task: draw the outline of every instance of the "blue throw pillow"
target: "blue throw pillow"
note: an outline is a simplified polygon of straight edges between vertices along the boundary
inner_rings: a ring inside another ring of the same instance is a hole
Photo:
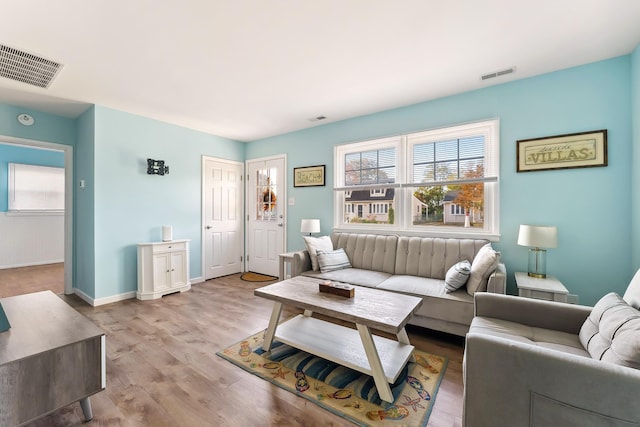
[[[447,293],[453,292],[465,285],[468,280],[471,270],[471,263],[467,260],[463,260],[453,265],[448,271],[445,278],[445,289]]]

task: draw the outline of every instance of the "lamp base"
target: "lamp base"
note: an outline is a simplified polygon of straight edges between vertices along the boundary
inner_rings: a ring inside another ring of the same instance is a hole
[[[528,276],[536,278],[546,278],[546,250],[538,248],[530,248],[528,256]]]

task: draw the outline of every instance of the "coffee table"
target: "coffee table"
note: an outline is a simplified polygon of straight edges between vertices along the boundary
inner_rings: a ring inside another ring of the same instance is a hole
[[[0,299],[12,329],[0,334],[0,426],[16,426],[31,422],[57,409],[79,401],[86,421],[93,419],[90,396],[106,388],[105,332],[50,291],[44,291]]]
[[[275,301],[263,346],[264,351],[270,351],[274,339],[302,350],[358,371],[373,377],[380,397],[387,402],[394,402],[389,383],[394,383],[408,361],[413,359],[413,347],[410,343],[405,328],[406,323],[422,304],[421,298],[371,288],[355,286],[355,297],[350,298],[319,292],[320,280],[302,276],[296,277],[256,289],[254,295]],[[303,309],[305,313],[279,324],[283,304]],[[313,312],[338,320],[354,323],[357,330],[312,317]],[[394,334],[398,341],[371,334],[371,329]]]

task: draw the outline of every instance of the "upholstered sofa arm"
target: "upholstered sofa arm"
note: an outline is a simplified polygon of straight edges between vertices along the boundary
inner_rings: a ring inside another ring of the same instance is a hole
[[[499,263],[495,271],[489,276],[487,286],[487,292],[494,293],[502,294],[506,294],[506,278],[507,274],[505,265],[503,263]]]
[[[301,250],[293,253],[294,261],[292,265],[291,278],[299,275],[306,271],[311,270],[312,266],[309,254],[307,250]]]
[[[640,422],[640,405],[633,404],[632,397],[640,395],[640,371],[580,356],[488,335],[474,332],[467,334],[463,366],[464,378],[464,404],[463,425],[467,427],[482,426],[496,426],[523,427],[533,425],[547,426],[578,425],[582,426],[611,425],[620,426],[635,425]],[[553,317],[553,314],[541,312],[542,317]]]
[[[496,318],[523,324],[530,326],[578,334],[582,325],[591,311],[591,307],[555,302],[538,300],[508,295],[491,294],[491,293],[475,293],[475,316]]]

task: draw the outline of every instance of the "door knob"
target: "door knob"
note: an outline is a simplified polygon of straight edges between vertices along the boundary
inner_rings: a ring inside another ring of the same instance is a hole
[[[205,227],[207,230],[213,228],[212,226],[208,225]]]
[[[278,227],[283,227],[283,223],[280,223],[276,225],[280,226]]]

